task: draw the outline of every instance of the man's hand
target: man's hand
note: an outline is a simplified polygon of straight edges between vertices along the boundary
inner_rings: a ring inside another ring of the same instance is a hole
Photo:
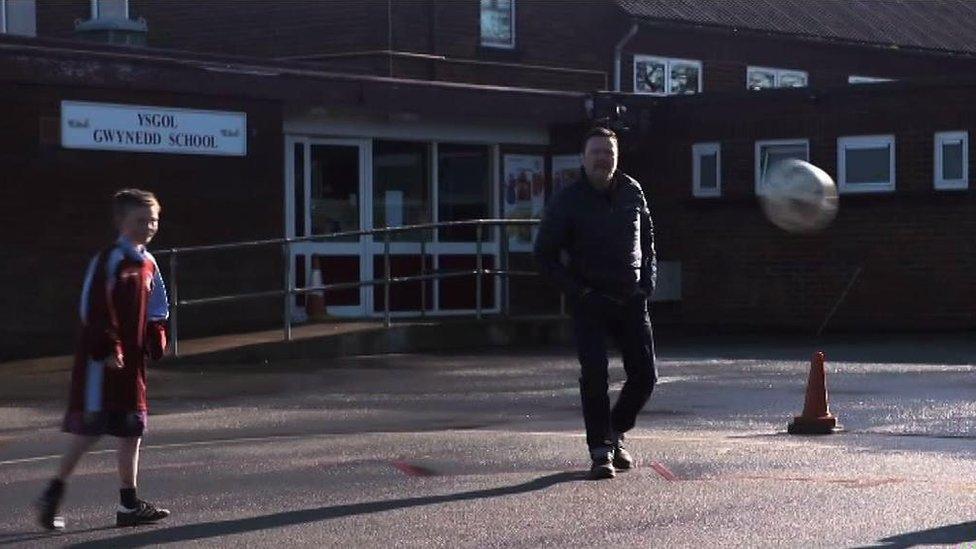
[[[647,301],[651,296],[649,291],[643,288],[637,287],[629,299],[633,300],[637,300],[639,299]]]
[[[581,294],[580,299],[580,304],[593,303],[600,303],[604,305],[623,305],[624,301],[611,296],[605,293],[597,291],[591,288],[585,288]]]

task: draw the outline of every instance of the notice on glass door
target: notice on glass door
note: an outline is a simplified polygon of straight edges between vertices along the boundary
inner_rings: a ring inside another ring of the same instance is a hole
[[[541,219],[545,205],[545,164],[543,155],[504,155],[504,180],[502,186],[504,213],[506,219]],[[520,252],[531,251],[538,227],[526,226],[508,226],[507,233],[509,240],[509,251]]]

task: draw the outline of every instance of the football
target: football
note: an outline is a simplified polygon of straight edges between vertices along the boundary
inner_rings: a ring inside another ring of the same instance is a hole
[[[809,233],[819,231],[828,226],[836,217],[838,209],[838,192],[833,179],[824,171],[811,163],[796,159],[786,159],[773,164],[766,172],[761,180],[759,191],[759,199],[766,217],[775,225],[789,232],[796,233]]]

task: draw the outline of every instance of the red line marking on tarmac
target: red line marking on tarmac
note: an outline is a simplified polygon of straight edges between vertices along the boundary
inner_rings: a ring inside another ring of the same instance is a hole
[[[415,477],[424,477],[435,476],[436,474],[433,470],[416,465],[410,463],[402,460],[396,460],[389,463],[401,472],[408,476]]]
[[[662,477],[668,481],[675,481],[679,478],[663,464],[659,462],[653,462],[649,465]]]

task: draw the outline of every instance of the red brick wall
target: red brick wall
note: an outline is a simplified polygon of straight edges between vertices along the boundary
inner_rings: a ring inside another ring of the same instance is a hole
[[[828,326],[834,330],[906,329],[911,330],[971,329],[976,326],[976,210],[975,172],[971,167],[969,191],[938,191],[933,188],[933,135],[935,131],[969,130],[971,159],[976,133],[975,87],[909,88],[895,85],[892,89],[835,90],[811,95],[797,90],[785,90],[673,101],[667,108],[651,109],[648,135],[626,137],[622,167],[638,176],[647,188],[656,222],[660,258],[682,262],[683,292],[679,319],[688,325],[798,330],[811,334],[818,328],[859,267],[863,269]],[[839,217],[823,232],[809,236],[792,235],[773,226],[764,218],[754,194],[754,141],[783,138],[810,138],[811,160],[836,178],[837,140],[839,136],[889,133],[896,138],[896,192],[876,194],[841,194]],[[703,141],[721,142],[722,197],[714,199],[692,198],[691,144]],[[640,99],[630,109],[639,111]]]
[[[569,9],[566,4],[547,0],[519,0],[516,11],[517,48],[513,51],[480,47],[480,15],[478,1],[436,0],[396,1],[376,0],[292,0],[284,3],[261,0],[236,0],[232,2],[200,2],[196,0],[131,0],[130,16],[148,20],[148,46],[153,47],[220,54],[268,57],[311,56],[326,54],[387,50],[444,56],[452,61],[419,60],[381,55],[318,58],[315,62],[326,68],[357,73],[490,84],[525,87],[585,90],[604,88],[613,40],[621,23],[616,17],[617,12],[607,3],[574,3]],[[73,38],[74,19],[86,19],[90,13],[88,0],[70,0],[38,6],[39,37]],[[524,65],[508,67],[479,65],[478,61]],[[538,69],[532,66],[552,67],[557,70]],[[581,73],[559,69],[591,71]]]
[[[321,58],[317,62],[329,69],[368,74],[512,86],[577,90],[604,89],[613,83],[613,46],[627,33],[631,22],[610,2],[559,2],[551,0],[518,0],[516,4],[516,49],[508,50],[480,47],[479,3],[475,0],[291,0],[285,3],[262,0],[203,2],[196,0],[131,0],[130,15],[148,20],[149,46],[210,53],[274,57],[301,56],[386,50],[445,56],[447,61],[421,60],[381,55]],[[632,91],[634,53],[703,60],[705,92],[743,90],[748,64],[806,70],[813,88],[846,84],[849,74],[901,77],[941,77],[967,74],[976,64],[972,59],[941,57],[907,51],[786,39],[782,37],[649,23],[626,45],[621,77],[623,91]],[[53,37],[72,37],[73,20],[89,16],[88,0],[66,0],[38,5],[38,35]],[[482,65],[479,61],[523,65],[507,67]],[[537,66],[595,72],[578,72],[541,69]]]
[[[77,324],[77,309],[82,277],[91,255],[115,239],[108,201],[114,190],[132,185],[156,191],[163,206],[160,232],[150,249],[277,237],[282,236],[283,210],[281,191],[282,143],[280,106],[276,103],[189,95],[6,84],[0,86],[0,99],[8,109],[0,133],[0,215],[4,229],[4,245],[0,250],[0,286],[8,289],[0,316],[0,360],[16,356],[56,354],[69,351]],[[61,149],[58,134],[60,101],[64,99],[241,111],[248,115],[248,156],[242,157],[123,153]],[[180,260],[181,297],[186,298],[281,288],[280,249],[272,248],[255,251],[187,256]],[[272,323],[280,317],[274,300],[265,307],[239,305],[196,307],[184,310],[180,322],[184,336]],[[165,279],[171,285],[167,258],[159,257]],[[253,265],[247,269],[221,267],[221,265]]]
[[[155,47],[235,55],[281,57],[388,50],[445,56],[449,61],[421,60],[381,55],[321,58],[318,62],[331,69],[378,75],[526,87],[583,90],[602,89],[613,84],[613,46],[629,30],[630,22],[609,2],[557,2],[550,0],[519,0],[516,4],[516,49],[508,50],[481,47],[478,1],[436,0],[397,1],[375,0],[323,0],[204,2],[193,0],[131,0],[130,15],[148,20],[150,46]],[[633,90],[632,58],[635,53],[702,60],[704,69],[703,88],[707,92],[744,90],[746,66],[754,65],[806,70],[812,87],[826,87],[845,84],[850,74],[899,77],[939,77],[970,72],[976,63],[971,59],[940,57],[906,51],[786,39],[782,37],[649,23],[626,45],[621,78],[623,91]],[[74,19],[88,17],[88,1],[68,0],[38,6],[38,35],[70,38]],[[523,65],[508,67],[482,65],[478,61]],[[596,71],[581,73],[532,67]]]
[[[91,0],[60,0],[55,2],[36,2],[37,36],[53,38],[72,38],[73,34],[75,21],[89,19],[91,11]]]
[[[239,55],[275,57],[386,48],[386,2],[381,0],[360,0],[353,2],[334,0],[294,0],[286,2],[269,2],[261,0],[237,0],[233,2],[201,2],[193,0],[132,0],[130,10],[132,17],[145,17],[149,26],[149,46],[183,50]]]

